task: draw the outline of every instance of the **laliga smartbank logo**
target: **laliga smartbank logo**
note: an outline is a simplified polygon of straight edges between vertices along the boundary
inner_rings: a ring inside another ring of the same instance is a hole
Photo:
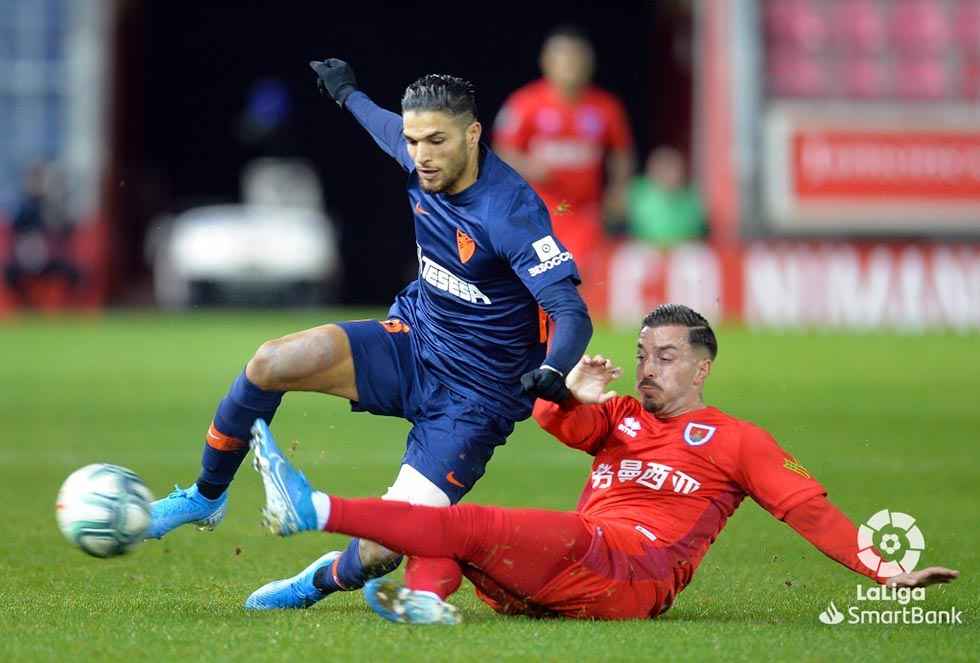
[[[947,609],[928,609],[915,603],[924,601],[926,597],[925,588],[893,587],[883,586],[867,587],[857,584],[855,598],[857,605],[844,606],[842,610],[837,607],[833,600],[818,616],[819,621],[828,625],[848,624],[873,625],[910,625],[923,624],[934,625],[939,624],[962,625],[963,612],[955,607]]]
[[[867,587],[857,584],[855,598],[859,605],[844,606],[843,612],[833,601],[818,615],[819,621],[827,625],[852,624],[962,624],[962,612],[955,607],[945,610],[928,610],[912,603],[924,601],[926,596],[925,587],[914,588],[883,586]],[[880,510],[858,528],[859,561],[881,578],[888,578],[913,571],[925,547],[924,537],[914,517],[904,513]],[[897,606],[869,606],[868,602],[897,604]]]

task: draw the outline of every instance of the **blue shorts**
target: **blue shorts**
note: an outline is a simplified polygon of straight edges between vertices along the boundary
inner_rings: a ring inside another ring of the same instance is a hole
[[[351,401],[352,410],[405,418],[413,424],[402,461],[417,470],[447,494],[453,504],[457,503],[483,475],[495,448],[503,444],[513,430],[515,422],[492,411],[476,400],[459,395],[427,375],[414,353],[409,326],[397,319],[382,321],[369,320],[338,323],[348,336],[352,353],[359,401]]]

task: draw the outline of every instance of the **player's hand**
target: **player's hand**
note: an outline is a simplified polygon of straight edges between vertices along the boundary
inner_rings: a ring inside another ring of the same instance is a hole
[[[358,89],[353,69],[347,62],[334,58],[330,58],[323,61],[311,61],[310,66],[316,73],[318,77],[318,88],[322,94],[329,94],[342,108],[348,96]]]
[[[614,365],[611,360],[599,355],[592,357],[584,355],[565,379],[565,383],[573,396],[580,402],[587,404],[592,403],[596,404],[603,403],[616,396],[618,392],[605,390],[609,383],[622,376],[622,370]]]
[[[894,576],[888,579],[886,583],[887,587],[906,587],[910,588],[925,587],[934,584],[951,582],[960,576],[958,571],[942,567],[929,567],[921,570],[905,573]]]
[[[523,391],[534,398],[539,398],[557,403],[563,401],[569,397],[570,393],[565,384],[564,376],[558,371],[550,367],[544,366],[526,373],[520,378]]]

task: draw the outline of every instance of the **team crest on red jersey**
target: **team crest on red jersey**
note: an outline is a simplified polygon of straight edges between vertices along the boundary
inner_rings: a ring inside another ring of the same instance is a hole
[[[466,263],[472,257],[475,252],[476,246],[474,240],[461,230],[457,228],[456,233],[456,238],[459,256],[462,263]]]
[[[710,441],[716,431],[716,427],[708,425],[691,422],[687,424],[684,433],[684,439],[687,444],[693,446],[700,446],[705,444]]]

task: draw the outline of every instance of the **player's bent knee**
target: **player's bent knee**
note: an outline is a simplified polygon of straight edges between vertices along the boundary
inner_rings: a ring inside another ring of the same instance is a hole
[[[246,375],[251,382],[262,389],[273,389],[277,387],[276,380],[275,365],[277,349],[277,340],[272,340],[264,343],[258,348],[246,366]]]
[[[352,370],[344,370],[345,363],[350,363],[350,348],[345,331],[332,323],[265,342],[257,350],[246,367],[246,375],[257,386],[264,389],[289,390],[316,390],[330,392],[336,387],[347,387],[347,384],[333,384],[351,382]]]

